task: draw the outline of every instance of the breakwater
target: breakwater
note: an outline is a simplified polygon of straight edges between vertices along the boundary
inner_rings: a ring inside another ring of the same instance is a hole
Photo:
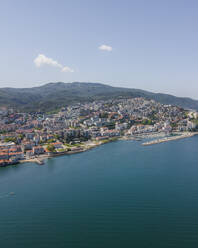
[[[198,133],[186,132],[188,133],[185,133],[177,135],[166,137],[159,139],[157,139],[149,141],[142,143],[143,146],[145,146],[157,144],[166,142],[180,139],[191,137],[198,134]]]

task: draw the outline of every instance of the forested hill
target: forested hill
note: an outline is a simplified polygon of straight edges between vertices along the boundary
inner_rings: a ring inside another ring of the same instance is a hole
[[[168,104],[176,105],[188,109],[193,109],[198,110],[198,100],[194,100],[189,98],[176,97],[172,95],[157,93],[153,93],[146,91],[138,89],[131,89],[127,88],[113,87],[108,85],[97,83],[84,83],[80,82],[66,83],[59,82],[55,83],[49,83],[39,87],[25,88],[0,88],[0,107],[5,106],[13,107],[24,111],[49,111],[57,109],[63,106],[72,104],[78,102],[84,102],[103,99],[114,99],[120,97],[144,97],[148,99],[153,99],[161,103]]]

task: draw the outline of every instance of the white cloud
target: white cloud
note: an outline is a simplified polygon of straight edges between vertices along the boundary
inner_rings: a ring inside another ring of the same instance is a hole
[[[112,51],[112,47],[107,45],[102,45],[101,46],[100,45],[98,49],[100,50],[107,51]]]
[[[74,72],[74,70],[69,67],[66,66],[62,68],[62,72]]]
[[[39,54],[34,60],[34,64],[38,67],[40,67],[44,65],[47,65],[55,67],[60,68],[62,72],[74,72],[74,70],[69,67],[65,66],[64,66],[51,58],[48,57],[43,54]]]

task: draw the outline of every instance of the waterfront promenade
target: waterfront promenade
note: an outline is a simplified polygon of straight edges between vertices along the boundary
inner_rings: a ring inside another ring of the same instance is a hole
[[[143,146],[147,146],[166,142],[185,138],[191,137],[198,134],[198,132],[187,132],[173,133],[173,136],[165,136],[165,133],[160,132],[156,132],[156,133],[145,134],[134,136],[123,136],[115,138],[110,138],[105,140],[99,141],[89,141],[85,143],[79,147],[73,147],[73,150],[67,151],[69,150],[61,151],[63,152],[48,153],[35,156],[34,156],[30,158],[26,158],[22,160],[19,160],[19,163],[25,163],[29,162],[34,163],[41,165],[44,164],[44,161],[49,158],[66,155],[70,155],[72,154],[84,152],[88,150],[92,149],[103,144],[118,140],[133,140],[140,141],[144,139],[154,139],[149,141],[142,143]]]

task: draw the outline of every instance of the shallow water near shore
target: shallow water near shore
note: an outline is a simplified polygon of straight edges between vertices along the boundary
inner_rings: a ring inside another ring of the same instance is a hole
[[[157,248],[166,247],[190,248],[198,247],[198,135],[190,138],[173,141],[152,146],[142,146],[141,142],[129,140],[109,143],[83,153],[47,159],[45,165],[41,166],[33,163],[28,163],[10,167],[0,168],[0,241],[1,247],[15,248],[24,247],[33,248],[52,247],[87,248],[148,247]]]

